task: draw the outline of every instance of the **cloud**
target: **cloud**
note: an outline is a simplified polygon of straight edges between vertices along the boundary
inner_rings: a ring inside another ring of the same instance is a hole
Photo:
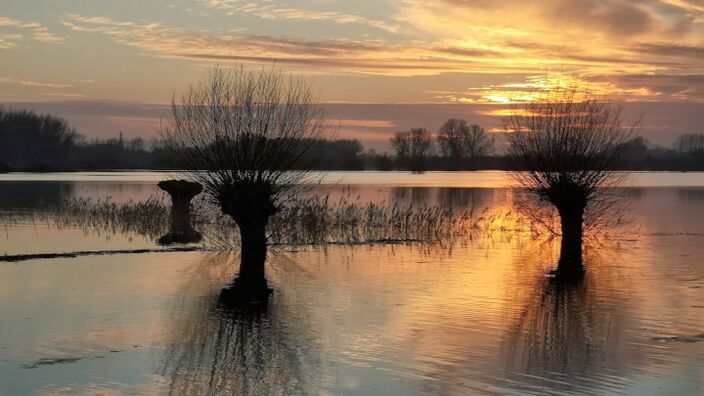
[[[400,26],[379,20],[368,19],[355,14],[349,14],[332,11],[319,11],[297,8],[279,4],[277,5],[268,2],[264,3],[255,1],[229,0],[198,0],[212,8],[224,10],[227,15],[246,14],[253,15],[263,19],[274,20],[303,21],[327,21],[339,24],[359,24],[394,33],[399,32]]]
[[[0,34],[0,49],[7,49],[12,48],[16,46],[18,41],[22,40],[23,36],[20,34]]]
[[[51,93],[39,93],[40,96],[54,97],[65,98],[82,98],[86,96],[82,94],[73,93],[53,92]]]
[[[27,39],[42,42],[56,44],[63,43],[64,39],[52,33],[45,27],[39,23],[35,22],[27,22],[6,17],[0,15],[0,49],[7,49],[16,47],[21,41]],[[13,31],[12,33],[2,33],[3,29],[9,29]]]
[[[35,95],[43,97],[50,97],[68,99],[74,99],[83,98],[87,95],[77,92],[69,92],[89,84],[95,84],[96,82],[92,80],[73,80],[69,83],[61,82],[39,81],[7,77],[0,77],[0,87],[4,86],[9,86],[16,91],[22,91],[31,96]],[[28,89],[20,89],[25,86]],[[12,96],[17,96],[13,94]]]
[[[551,58],[559,58],[568,54],[580,56],[580,62],[589,59],[609,59],[649,65],[657,59],[639,59],[639,46],[644,43],[665,43],[685,46],[702,44],[701,39],[704,35],[704,7],[697,7],[695,3],[682,0],[641,0],[635,1],[613,0],[539,0],[527,2],[522,0],[442,0],[431,2],[419,0],[397,0],[399,7],[397,19],[414,27],[422,35],[432,35],[437,40],[442,39],[462,42],[512,53],[516,57],[540,55]]]
[[[275,62],[287,68],[310,73],[383,75],[388,76],[429,76],[447,73],[474,73],[534,76],[557,70],[593,80],[605,76],[662,74],[671,75],[700,73],[704,65],[700,36],[693,35],[704,28],[695,23],[675,34],[670,29],[681,21],[699,20],[701,14],[688,3],[681,4],[676,0],[640,0],[634,4],[617,0],[556,2],[546,0],[519,7],[525,1],[511,0],[442,0],[432,3],[415,0],[397,0],[403,7],[395,17],[399,22],[415,25],[414,35],[398,34],[394,40],[352,39],[309,40],[297,38],[245,34],[239,31],[192,30],[150,22],[119,21],[103,16],[68,15],[62,22],[65,27],[77,32],[101,34],[111,37],[119,44],[134,47],[159,57],[197,61],[267,64]],[[613,94],[628,99],[644,99],[667,94],[647,87],[619,87],[617,79],[608,79],[598,85]],[[433,99],[460,103],[504,100],[506,96],[489,93],[481,96],[467,95],[463,86],[457,92]],[[238,1],[210,0],[208,6],[225,10],[234,10],[247,4]],[[698,89],[677,93],[676,100],[686,100],[686,94],[698,95]],[[560,4],[573,6],[569,10]]]
[[[63,25],[77,32],[100,33],[113,37],[119,43],[149,51],[163,57],[226,62],[261,63],[277,63],[299,67],[308,71],[319,71],[337,73],[359,73],[406,76],[417,75],[433,75],[450,72],[469,72],[490,73],[513,72],[533,72],[550,65],[559,65],[566,61],[558,55],[564,51],[555,51],[541,47],[531,52],[517,53],[515,49],[445,40],[433,41],[402,40],[393,42],[378,40],[321,40],[317,41],[226,33],[216,33],[168,27],[155,23],[136,24],[116,21],[103,17],[87,17],[72,15],[69,20],[63,21]],[[569,63],[589,66],[590,61],[569,60]]]
[[[0,84],[8,84],[25,86],[30,87],[53,88],[69,88],[74,86],[71,84],[62,83],[40,82],[29,80],[21,80],[10,78],[4,77],[0,77]]]
[[[562,27],[577,26],[584,29],[607,32],[609,34],[624,37],[649,32],[653,24],[653,20],[648,12],[632,4],[620,1],[600,1],[568,0],[558,2],[553,9],[548,11],[550,16],[546,19],[550,20]]]
[[[688,45],[673,43],[644,43],[638,45],[635,50],[641,53],[657,56],[698,59],[700,67],[704,62],[704,45],[699,46],[693,45]]]
[[[646,80],[628,82],[624,79],[609,75],[584,77],[565,73],[550,73],[540,75],[528,76],[521,82],[511,82],[485,85],[456,92],[442,92],[437,96],[453,103],[495,103],[500,104],[529,102],[541,99],[556,86],[566,86],[577,87],[594,95],[602,95],[625,101],[653,101],[665,98],[674,99],[681,99],[681,96],[676,98],[669,94],[675,94],[674,90],[667,92],[655,88]],[[688,100],[704,100],[704,95],[696,98],[688,98]]]
[[[681,74],[677,75],[663,74],[658,75],[654,74],[636,74],[634,75],[626,75],[598,76],[597,78],[602,81],[608,82],[627,90],[645,89],[645,87],[653,93],[653,99],[663,99],[685,101],[697,103],[704,103],[704,74]]]
[[[456,53],[451,53],[446,47],[435,43],[407,42],[391,43],[379,40],[324,40],[316,41],[227,33],[213,33],[168,27],[155,23],[136,24],[116,21],[103,17],[87,17],[72,14],[69,19],[62,22],[65,27],[77,32],[105,34],[121,44],[146,50],[163,57],[228,62],[269,63],[273,62],[329,72],[359,73],[395,75],[430,75],[450,71],[468,71],[473,68],[485,68],[476,58],[490,56],[497,56],[497,52],[481,49],[455,48]]]
[[[698,34],[689,26],[701,21],[704,11],[701,2],[681,0],[537,0],[528,2],[521,0],[442,0],[431,2],[420,0],[397,0],[400,10],[399,19],[414,23],[417,28],[423,30],[439,31],[444,27],[444,35],[452,35],[458,32],[492,33],[497,36],[510,35],[538,36],[558,41],[576,34],[588,40],[599,39],[615,40],[633,36],[651,37],[668,33],[681,35],[687,33]],[[465,29],[455,29],[462,24]]]

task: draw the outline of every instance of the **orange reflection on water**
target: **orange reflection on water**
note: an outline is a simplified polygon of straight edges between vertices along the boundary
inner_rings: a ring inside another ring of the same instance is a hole
[[[291,389],[304,394],[366,394],[383,389],[389,394],[594,394],[698,394],[702,389],[704,346],[701,335],[704,316],[701,300],[704,276],[700,213],[703,194],[697,189],[643,189],[633,196],[638,215],[631,231],[586,248],[587,278],[581,283],[559,287],[544,276],[557,260],[558,239],[534,238],[531,233],[498,232],[517,227],[508,219],[494,217],[490,233],[434,244],[391,244],[371,246],[338,246],[276,249],[268,260],[268,277],[275,292],[268,306],[252,310],[231,310],[217,304],[217,292],[236,275],[237,254],[176,253],[86,257],[0,265],[0,348],[0,387],[12,394],[34,393],[39,388],[48,393],[116,393],[275,393]],[[381,193],[409,202],[442,202],[457,207],[492,207],[488,215],[510,211],[515,197],[510,190],[389,188]],[[24,369],[44,359],[78,358]],[[40,377],[40,369],[53,375]]]

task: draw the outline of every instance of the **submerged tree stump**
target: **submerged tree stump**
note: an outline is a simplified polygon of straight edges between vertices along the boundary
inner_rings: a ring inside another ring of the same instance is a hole
[[[201,240],[201,234],[194,230],[191,224],[190,203],[193,197],[199,194],[203,189],[200,183],[183,180],[168,180],[157,183],[159,187],[170,195],[172,203],[171,212],[170,231],[159,239],[158,243],[163,245],[175,243],[193,243]]]

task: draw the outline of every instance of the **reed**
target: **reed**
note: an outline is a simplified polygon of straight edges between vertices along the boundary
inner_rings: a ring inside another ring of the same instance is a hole
[[[534,239],[554,236],[544,233],[539,225],[516,211],[503,209],[495,210],[487,208],[479,212],[470,209],[460,210],[440,205],[413,205],[394,202],[365,203],[345,197],[333,202],[326,196],[314,196],[291,200],[271,218],[268,228],[268,241],[273,246],[342,244],[369,244],[413,242],[422,243],[453,243],[463,239],[484,238],[511,238],[518,235]],[[236,229],[229,219],[220,216],[201,226],[200,230],[212,246],[224,249],[236,247],[238,240]]]
[[[538,239],[543,233],[541,225],[515,210],[485,208],[481,211],[455,209],[441,205],[412,205],[391,201],[375,202],[363,202],[358,198],[347,194],[334,201],[328,196],[309,195],[287,200],[280,211],[271,217],[267,230],[268,243],[272,246],[341,244],[367,244],[405,242],[436,243],[476,237],[501,238],[513,237],[518,234]],[[43,210],[3,216],[2,221],[6,227],[28,219],[35,222],[42,221],[59,228],[80,227],[86,232],[117,233],[142,236],[155,240],[168,231],[169,217],[169,203],[161,198],[151,197],[145,201],[118,203],[110,199],[77,198],[64,201],[56,207]],[[237,248],[239,244],[238,229],[230,218],[222,214],[217,206],[203,199],[195,199],[192,204],[192,217],[195,228],[203,234],[203,244],[210,248],[225,250]]]
[[[144,201],[130,201],[123,203],[118,203],[108,199],[100,199],[80,198],[64,200],[50,218],[59,227],[80,227],[86,230],[92,229],[106,232],[126,234],[135,234],[155,238],[167,231],[169,222],[169,206],[162,198],[151,197]]]

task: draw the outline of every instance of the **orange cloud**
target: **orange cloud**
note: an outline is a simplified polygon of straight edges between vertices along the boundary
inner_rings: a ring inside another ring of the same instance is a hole
[[[340,24],[359,24],[368,26],[389,32],[398,32],[400,28],[396,25],[379,20],[368,19],[355,14],[349,14],[332,11],[318,11],[285,6],[276,5],[268,2],[262,4],[254,1],[226,0],[198,0],[212,8],[220,9],[225,11],[227,15],[234,15],[243,13],[256,16],[263,19],[274,20],[305,21],[328,21]]]
[[[2,33],[0,30],[0,49],[6,49],[16,47],[23,39],[28,39],[41,42],[58,44],[63,42],[64,39],[52,33],[45,27],[39,23],[22,21],[0,16],[0,28],[11,29],[16,32],[10,33]]]
[[[60,83],[45,82],[41,82],[29,80],[21,80],[3,77],[0,77],[0,84],[11,84],[25,86],[30,87],[53,88],[69,88],[74,86],[72,84]]]
[[[396,125],[393,121],[387,120],[374,120],[352,119],[338,119],[336,120],[331,120],[332,123],[337,124],[341,126],[348,127],[378,128],[392,128]]]
[[[514,0],[479,1],[443,0],[432,2],[416,0],[396,0],[398,11],[388,17],[401,29],[390,31],[395,39],[323,39],[319,40],[246,34],[241,31],[192,30],[146,22],[117,21],[107,17],[70,15],[61,23],[72,31],[107,35],[122,45],[134,47],[159,57],[199,62],[270,64],[274,62],[290,70],[337,75],[432,76],[448,73],[506,75],[510,83],[481,86],[458,87],[456,92],[437,94],[432,101],[458,103],[506,103],[531,100],[540,76],[551,70],[562,70],[564,75],[578,76],[598,90],[629,100],[704,100],[704,82],[688,90],[649,84],[659,76],[698,76],[704,71],[703,12],[696,4],[683,0],[644,0],[634,3],[612,0],[597,2],[544,0],[529,2]],[[335,12],[311,12],[267,3],[220,0],[204,0],[206,6],[228,12],[238,12],[274,20],[320,20],[341,23],[367,24],[367,20],[359,16]],[[642,76],[638,79],[624,80],[625,76]],[[516,75],[529,76],[518,82]]]

